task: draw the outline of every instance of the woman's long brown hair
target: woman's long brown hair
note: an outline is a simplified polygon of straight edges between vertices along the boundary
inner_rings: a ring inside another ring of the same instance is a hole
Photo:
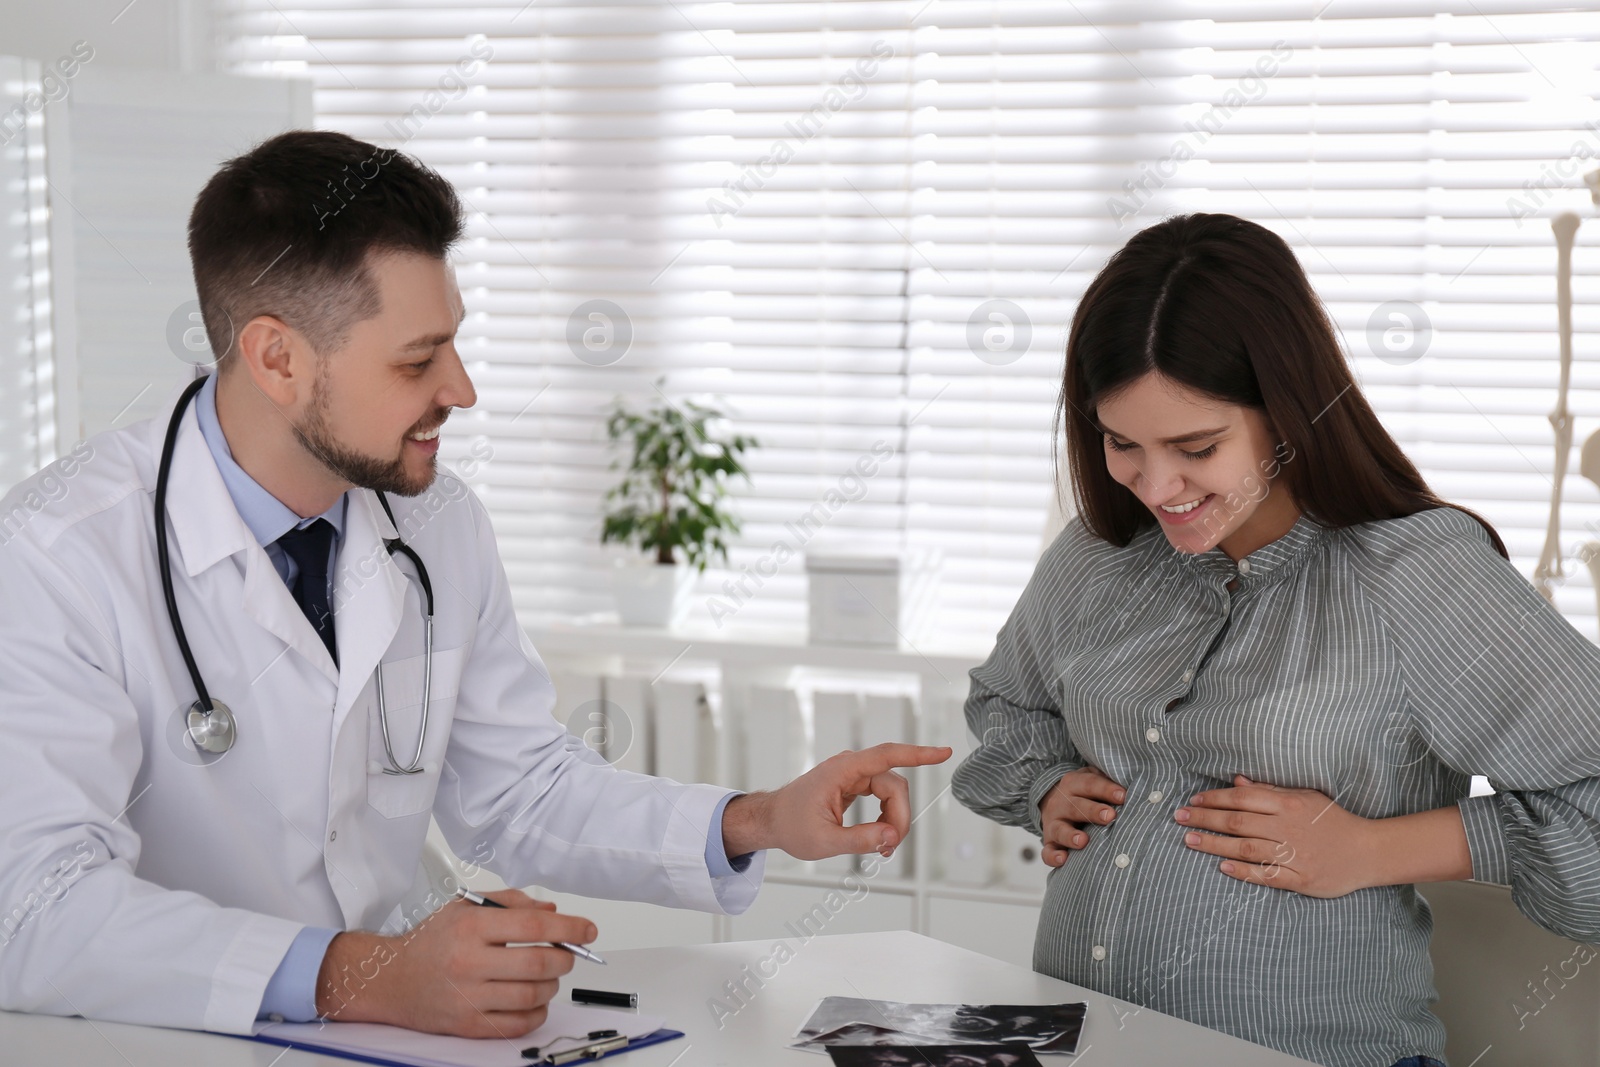
[[[1095,410],[1101,401],[1152,371],[1219,401],[1260,409],[1289,451],[1277,477],[1302,512],[1323,525],[1337,527],[1400,517],[1437,507],[1455,507],[1483,524],[1500,555],[1509,558],[1500,536],[1481,515],[1438,498],[1379,421],[1351,375],[1330,320],[1288,244],[1265,227],[1225,213],[1174,216],[1140,232],[1112,256],[1079,301],[1069,335],[1058,415],[1064,417],[1068,458],[1079,513],[1092,533],[1120,547],[1157,519],[1129,490],[1109,476]]]

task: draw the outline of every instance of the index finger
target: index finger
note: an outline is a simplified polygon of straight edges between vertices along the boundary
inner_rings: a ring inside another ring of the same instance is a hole
[[[884,742],[870,748],[858,751],[854,754],[858,760],[867,764],[863,769],[869,776],[897,767],[911,767],[942,763],[954,753],[950,746],[924,746],[902,743]]]
[[[547,902],[539,901],[521,890],[508,888],[507,889],[485,892],[480,895],[504,908],[523,908],[544,907]],[[548,907],[555,907],[552,903]]]
[[[1126,798],[1126,791],[1122,785],[1109,777],[1102,770],[1092,766],[1086,766],[1079,771],[1087,777],[1075,778],[1070,791],[1077,796],[1095,799],[1113,803],[1120,803]],[[1070,777],[1072,772],[1063,776],[1063,781]]]
[[[1282,808],[1274,791],[1254,786],[1226,788],[1201,792],[1193,795],[1188,803],[1193,806],[1250,812],[1261,814],[1278,814]]]
[[[550,942],[589,943],[599,936],[595,924],[586,918],[533,908],[503,910],[496,914],[496,919],[504,918],[491,926],[490,942],[498,944]]]

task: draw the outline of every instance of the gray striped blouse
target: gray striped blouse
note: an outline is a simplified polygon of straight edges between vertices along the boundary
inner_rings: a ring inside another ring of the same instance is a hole
[[[1358,816],[1387,817],[1459,804],[1476,879],[1512,885],[1515,903],[1530,919],[1570,939],[1600,942],[1600,654],[1494,549],[1481,525],[1456,509],[1443,508],[1336,530],[1302,516],[1287,534],[1234,563],[1218,547],[1199,555],[1178,553],[1154,526],[1119,550],[1073,521],[1044,555],[985,663],[973,671],[964,715],[979,744],[954,772],[953,794],[975,813],[1040,833],[1039,803],[1063,773],[1089,762],[1129,791],[1112,825],[1088,825],[1089,844],[1050,873],[1033,955],[1035,970],[1333,1067],[1383,1067],[1416,1053],[1443,1058],[1444,1028],[1431,1011],[1430,908],[1411,886],[1365,888],[1333,900],[1235,880],[1216,869],[1220,859],[1188,848],[1172,813],[1198,790],[1229,786],[1235,773],[1277,785],[1318,789]],[[1473,773],[1488,775],[1497,795],[1468,797]]]

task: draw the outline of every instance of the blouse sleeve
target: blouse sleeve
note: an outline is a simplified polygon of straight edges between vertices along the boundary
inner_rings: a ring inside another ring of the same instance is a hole
[[[970,810],[1005,825],[1022,826],[1042,836],[1038,804],[1064,773],[1086,765],[1065,732],[1052,666],[1064,634],[1070,631],[1072,607],[1082,601],[1082,558],[1091,534],[1078,522],[1072,520],[1042,557],[1013,611],[997,635],[996,646],[986,661],[970,672],[971,686],[964,708],[965,721],[978,743],[952,775],[952,794]]]
[[[1377,602],[1403,671],[1413,726],[1436,758],[1459,773],[1485,775],[1497,793],[1459,801],[1476,880],[1510,885],[1517,908],[1532,921],[1562,936],[1586,942],[1600,941],[1600,650],[1568,623],[1492,545],[1482,525],[1455,508],[1440,508],[1369,526],[1361,546],[1368,565],[1357,568],[1363,585]]]

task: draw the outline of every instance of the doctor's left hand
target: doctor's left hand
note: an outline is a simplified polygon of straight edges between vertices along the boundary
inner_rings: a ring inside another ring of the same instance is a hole
[[[734,798],[724,810],[723,829],[725,850],[730,857],[761,849],[778,848],[801,860],[821,859],[842,854],[877,852],[887,857],[908,834],[912,818],[908,782],[894,768],[939,764],[952,756],[952,748],[885,743],[864,750],[839,752],[775,792],[748,794]],[[844,827],[844,814],[855,798],[875,795],[883,804],[878,820]]]

